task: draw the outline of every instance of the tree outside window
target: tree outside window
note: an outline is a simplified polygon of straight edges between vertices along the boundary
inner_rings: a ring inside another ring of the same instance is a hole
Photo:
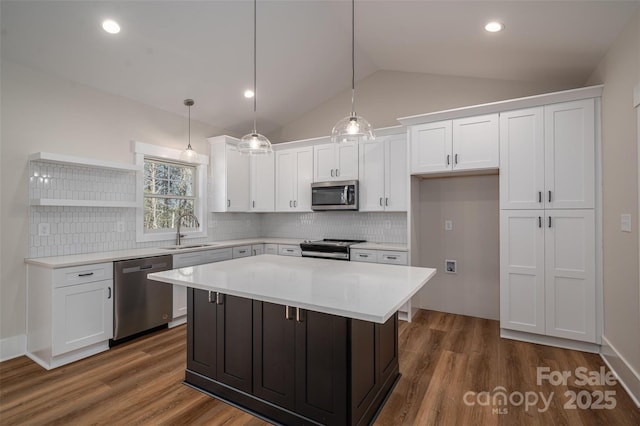
[[[181,214],[195,212],[196,193],[196,166],[159,160],[145,158],[144,163],[144,232],[164,231],[176,228],[178,219]],[[182,225],[185,228],[195,228],[195,222],[190,218],[185,218]]]

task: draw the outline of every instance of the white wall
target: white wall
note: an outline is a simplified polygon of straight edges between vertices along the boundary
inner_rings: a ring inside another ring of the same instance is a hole
[[[638,229],[638,165],[637,118],[633,103],[633,89],[640,81],[640,11],[635,16],[621,33],[589,80],[589,84],[605,83],[602,102],[603,232],[604,282],[604,337],[635,372],[637,383],[636,397],[640,399],[640,327]],[[629,212],[632,216],[632,233],[620,232],[620,216]]]
[[[379,71],[356,83],[356,112],[364,117],[376,128],[398,125],[397,117],[421,114],[435,111],[544,93],[570,88],[554,82],[540,82],[536,83],[425,74],[391,71]],[[350,113],[351,90],[348,89],[283,127],[280,132],[268,135],[272,141],[288,141],[329,135],[334,124],[341,118]]]
[[[0,190],[0,254],[0,341],[25,334],[25,268],[23,260],[28,254],[27,246],[29,229],[28,212],[28,154],[42,151],[133,163],[133,154],[130,150],[130,141],[134,140],[181,149],[186,145],[188,130],[187,118],[140,104],[128,99],[112,95],[2,60],[1,68],[1,108],[2,112]],[[209,146],[205,138],[225,131],[192,120],[192,148],[201,153],[207,153]]]
[[[499,190],[498,175],[422,179],[419,184],[419,201],[412,208],[417,226],[412,237],[417,239],[418,251],[417,266],[436,267],[439,273],[418,293],[419,304],[421,308],[499,320]],[[457,261],[457,274],[450,274],[445,272],[445,259]],[[450,220],[454,223],[451,231],[445,230],[445,220]]]

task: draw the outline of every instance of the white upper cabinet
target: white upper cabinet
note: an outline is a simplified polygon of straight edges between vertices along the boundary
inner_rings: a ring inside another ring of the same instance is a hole
[[[562,209],[573,208],[594,208],[595,172],[595,126],[594,99],[587,99],[578,101],[549,105],[544,107],[545,121],[545,182],[546,188],[545,207]]]
[[[411,174],[450,171],[451,169],[452,133],[452,120],[411,126]]]
[[[249,156],[239,153],[236,147],[238,140],[227,136],[208,138],[211,145],[211,171],[210,198],[211,212],[245,212],[249,210],[250,189],[249,180]]]
[[[361,142],[359,149],[360,162],[359,193],[359,211],[406,211],[408,177],[407,172],[407,150],[406,134],[379,137],[374,141]]]
[[[348,144],[322,143],[313,146],[314,166],[313,182],[331,181],[350,180],[358,179],[358,144]]]
[[[452,125],[453,148],[452,151],[452,170],[473,170],[499,167],[499,133],[498,114],[491,114],[482,116],[462,118],[453,120]]]
[[[418,174],[498,168],[499,164],[499,136],[498,114],[462,118],[411,126],[411,174]]]
[[[500,114],[500,203],[502,209],[561,208],[593,208],[595,192],[595,130],[594,99],[587,99],[504,113]]]
[[[529,109],[508,112],[500,114],[500,208],[505,209],[538,209],[544,207],[544,117],[543,106]]]
[[[256,212],[273,212],[275,209],[275,154],[267,154],[263,155],[250,155],[250,200],[249,211]]]
[[[303,147],[276,151],[275,168],[275,178],[276,184],[275,197],[276,211],[311,211],[311,184],[313,180],[313,147]]]

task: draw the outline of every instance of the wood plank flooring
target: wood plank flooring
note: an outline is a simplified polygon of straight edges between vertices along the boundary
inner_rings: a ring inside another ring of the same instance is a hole
[[[500,339],[498,322],[430,311],[420,311],[412,323],[401,322],[399,333],[400,369],[402,376],[376,421],[378,425],[640,425],[640,411],[620,386],[576,385],[575,369],[581,367],[597,372],[604,364],[598,355]],[[0,425],[264,425],[268,423],[183,385],[186,354],[186,326],[181,326],[170,330],[163,330],[70,365],[47,371],[25,357],[0,363]],[[570,371],[572,375],[565,384],[554,386],[547,381],[537,385],[536,367],[549,367],[551,371]],[[603,391],[614,391],[615,409],[581,409],[578,404],[589,407]],[[564,394],[568,391],[580,396],[575,409],[568,409],[564,406],[572,401]],[[500,406],[501,399],[493,400],[500,387],[512,401]],[[539,398],[537,403],[525,408],[521,398],[529,398],[532,403],[534,393]],[[551,399],[547,410],[540,398]]]

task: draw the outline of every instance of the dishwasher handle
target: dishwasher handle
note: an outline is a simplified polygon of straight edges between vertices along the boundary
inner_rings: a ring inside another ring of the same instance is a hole
[[[126,274],[139,272],[144,271],[149,272],[159,270],[167,270],[168,265],[165,261],[160,263],[153,264],[147,265],[135,266],[127,268],[122,268],[122,274]]]

